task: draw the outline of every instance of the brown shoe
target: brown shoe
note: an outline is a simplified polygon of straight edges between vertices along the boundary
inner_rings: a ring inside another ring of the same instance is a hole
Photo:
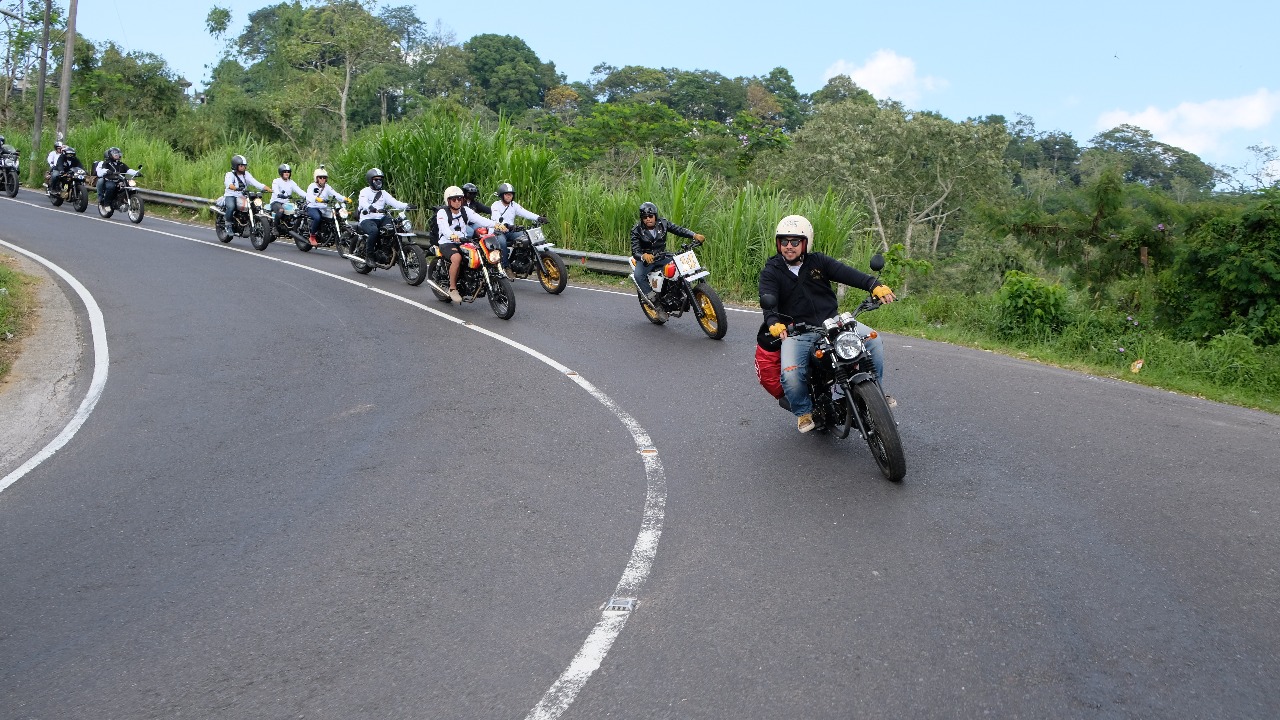
[[[815,426],[811,413],[807,413],[797,417],[797,426],[800,433],[807,433],[813,430]]]

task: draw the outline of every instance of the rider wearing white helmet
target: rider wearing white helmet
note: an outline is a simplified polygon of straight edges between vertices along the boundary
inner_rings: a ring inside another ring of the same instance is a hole
[[[463,189],[454,185],[444,189],[443,196],[446,206],[437,211],[436,222],[438,229],[437,243],[442,257],[450,263],[449,274],[449,292],[454,304],[461,304],[461,297],[456,287],[461,268],[462,258],[458,243],[465,240],[472,235],[476,226],[494,228],[501,232],[505,232],[506,227],[478,214],[468,212],[464,205],[466,198]]]

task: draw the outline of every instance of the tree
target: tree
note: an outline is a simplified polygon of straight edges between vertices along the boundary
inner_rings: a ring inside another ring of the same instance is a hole
[[[595,95],[605,102],[621,102],[629,100],[656,101],[667,102],[672,79],[667,71],[641,66],[627,66],[620,69],[602,64],[595,67],[593,74],[603,77],[594,84]]]
[[[1125,124],[1094,136],[1090,152],[1103,155],[1103,164],[1118,164],[1126,182],[1136,182],[1169,190],[1174,189],[1173,178],[1181,177],[1197,190],[1205,191],[1212,190],[1218,179],[1218,173],[1194,154],[1182,149],[1156,141],[1149,131],[1132,125]]]
[[[785,120],[784,127],[788,130],[794,131],[804,123],[808,113],[807,104],[794,85],[794,80],[790,72],[782,67],[776,67],[767,75],[758,79],[759,83],[772,94],[774,98],[781,106],[781,114]]]
[[[824,86],[810,97],[814,106],[841,102],[849,100],[865,105],[875,105],[876,101],[871,93],[857,85],[849,75],[836,75],[828,80]]]
[[[562,82],[553,63],[543,63],[524,41],[517,37],[482,34],[469,39],[463,46],[470,74],[484,92],[484,104],[492,110],[513,115],[540,104],[546,91]]]
[[[746,107],[747,100],[745,82],[741,79],[730,79],[719,73],[702,70],[698,71],[671,71],[673,81],[668,91],[668,105],[688,120],[711,120],[722,123],[730,120]]]

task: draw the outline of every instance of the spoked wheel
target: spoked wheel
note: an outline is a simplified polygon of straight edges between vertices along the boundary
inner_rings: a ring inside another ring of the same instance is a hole
[[[232,238],[232,233],[228,230],[224,216],[219,215],[215,220],[215,232],[219,240],[224,243],[229,243]]]
[[[439,301],[446,303],[451,303],[452,299],[447,292],[442,292],[441,288],[448,288],[448,263],[441,258],[437,257],[433,257],[428,264],[427,273],[433,283],[430,287],[432,292]]]
[[[410,286],[418,286],[425,280],[427,269],[426,255],[423,248],[415,244],[405,245],[405,253],[400,259],[400,269],[403,277]]]
[[[645,315],[652,323],[660,325],[664,324],[668,319],[668,315],[665,311],[654,309],[644,298],[637,289],[637,295],[638,301]]]
[[[704,282],[697,284],[692,290],[695,301],[697,305],[695,315],[701,328],[710,339],[722,339],[727,331],[727,319],[722,302],[713,288]]]
[[[353,243],[348,254],[354,256],[350,261],[353,268],[358,274],[368,274],[375,268],[370,264],[366,264],[359,256],[364,253],[364,248],[367,238]]]
[[[890,410],[879,387],[873,381],[864,381],[853,387],[856,400],[864,410],[864,420],[867,426],[867,442],[874,458],[883,475],[890,481],[899,482],[904,478],[906,470],[905,456],[898,431]]]
[[[548,250],[538,253],[539,270],[538,277],[540,283],[546,292],[553,294],[560,294],[567,287],[568,271],[563,261],[555,251]]]
[[[98,199],[100,200],[97,204],[98,211],[101,217],[108,218],[112,217],[114,213],[114,206],[103,205],[100,198]]]
[[[49,195],[51,202],[54,207],[58,207],[63,204],[64,200],[59,191],[53,191],[53,194]]]
[[[131,195],[128,199],[128,216],[131,222],[137,224],[141,222],[145,214],[145,206],[143,200],[135,195]]]
[[[271,241],[265,224],[257,221],[250,232],[250,242],[254,249],[260,251],[264,251]]]
[[[72,198],[73,207],[76,212],[83,212],[87,209],[88,203],[88,191],[82,184],[78,189],[73,185]]]
[[[504,277],[498,276],[494,278],[493,286],[488,294],[489,302],[493,311],[498,318],[505,320],[509,319],[515,314],[516,304],[514,290],[510,281]]]
[[[19,189],[19,180],[17,174],[12,172],[6,172],[6,186],[5,193],[10,199],[17,196]]]

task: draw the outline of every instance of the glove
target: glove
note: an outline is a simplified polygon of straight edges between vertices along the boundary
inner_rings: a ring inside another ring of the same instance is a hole
[[[232,184],[227,185],[227,189],[231,190],[235,190],[236,189],[236,185]]]
[[[886,285],[881,284],[872,289],[872,293],[879,301],[886,302],[885,297],[889,298],[888,302],[890,302],[894,299],[892,290]]]
[[[350,197],[346,197],[345,199],[344,197],[344,201],[349,204],[353,201],[352,200]]]
[[[451,233],[450,235],[450,239],[455,242],[460,241],[461,237],[459,233]]]
[[[693,237],[693,239],[699,242],[703,242],[705,240],[705,236],[700,234],[695,233]]]
[[[775,323],[770,325],[768,329],[771,336],[776,337],[780,337],[785,331],[785,325],[782,323]]]
[[[496,232],[501,233],[505,233],[508,231],[508,227],[502,223],[497,223],[494,228]]]
[[[549,222],[548,218],[544,216],[540,216],[537,218],[537,222],[540,226]]]
[[[654,257],[652,253],[643,253],[641,257],[642,261],[646,264],[652,264]]]

